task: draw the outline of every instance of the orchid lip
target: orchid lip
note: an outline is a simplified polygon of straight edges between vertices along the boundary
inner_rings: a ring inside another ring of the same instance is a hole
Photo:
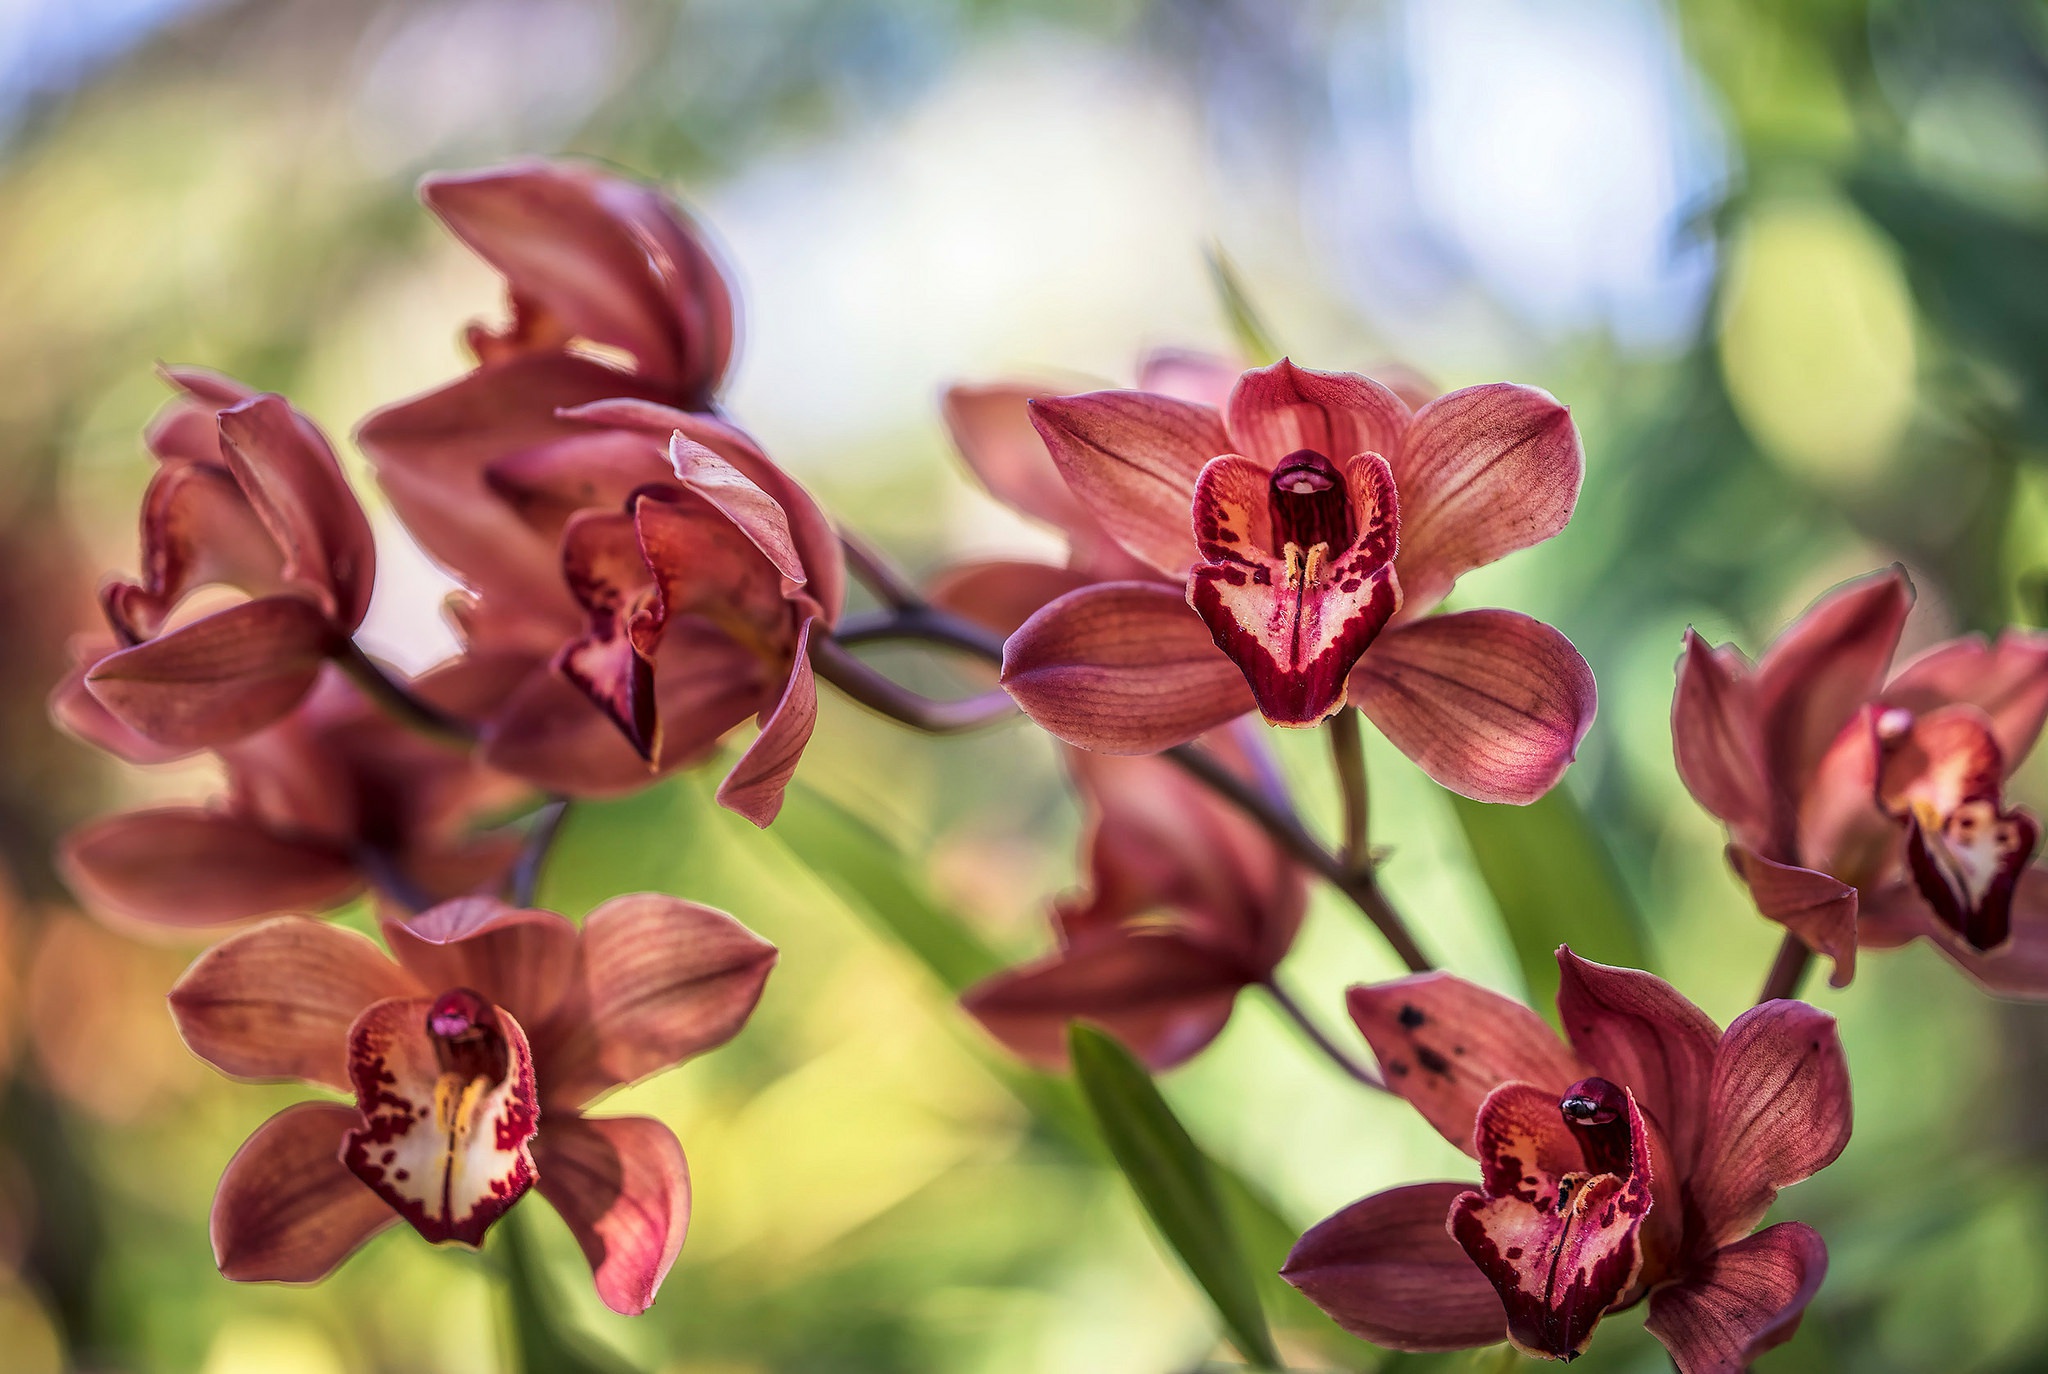
[[[1318,547],[1323,549],[1322,561],[1326,563],[1332,553],[1347,550],[1356,534],[1356,518],[1341,474],[1325,455],[1306,449],[1289,454],[1275,469],[1269,483],[1269,500],[1276,543],[1309,551],[1309,559]]]

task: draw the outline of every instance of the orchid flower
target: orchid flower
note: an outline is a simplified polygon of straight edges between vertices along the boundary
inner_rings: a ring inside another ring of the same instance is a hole
[[[108,638],[81,641],[78,669],[57,692],[53,707],[74,732],[134,759],[152,761],[239,739],[283,717],[311,690],[323,664],[360,624],[368,608],[376,563],[371,529],[323,435],[279,396],[258,394],[227,378],[197,369],[168,369],[165,378],[180,391],[152,423],[145,440],[158,465],[142,501],[140,579],[113,579],[100,592]],[[247,600],[180,623],[178,613],[192,593],[213,584],[236,588]]]
[[[1740,1374],[1756,1356],[1790,1338],[1826,1272],[1826,1246],[1809,1226],[1791,1221],[1755,1231],[1780,1189],[1809,1177],[1839,1156],[1852,1130],[1847,1067],[1831,1016],[1799,1001],[1766,1001],[1720,1031],[1705,1014],[1652,974],[1591,963],[1559,949],[1561,1041],[1528,1007],[1443,973],[1352,989],[1349,1008],[1391,1087],[1480,1166],[1480,1185],[1446,1182],[1399,1186],[1348,1206],[1301,1237],[1282,1274],[1350,1332],[1383,1346],[1420,1352],[1509,1342],[1533,1357],[1570,1360],[1584,1351],[1603,1315],[1649,1300],[1648,1329],[1667,1346],[1681,1374]]]
[[[1052,914],[1061,946],[1055,954],[983,980],[963,996],[963,1006],[1010,1050],[1043,1067],[1064,1066],[1067,1022],[1079,1018],[1104,1026],[1155,1071],[1181,1064],[1208,1045],[1226,1024],[1240,989],[1267,981],[1290,946],[1307,905],[1302,873],[1257,826],[1167,760],[1119,757],[1069,750],[1066,762],[1089,812],[1083,857],[1090,881],[1086,892],[1057,903]],[[1257,776],[1256,740],[1229,728],[1204,741],[1221,761],[1248,778]]]
[[[1451,392],[1414,411],[1390,389],[1361,375],[1306,371],[1286,360],[1240,376],[1222,409],[1137,390],[1032,401],[1033,419],[1071,493],[1125,553],[1148,565],[1157,578],[1098,583],[1068,592],[1032,616],[1007,643],[1003,682],[1031,718],[1067,743],[1106,753],[1148,753],[1174,746],[1255,708],[1276,725],[1313,726],[1347,703],[1356,704],[1393,743],[1446,787],[1485,801],[1529,802],[1550,789],[1570,762],[1595,710],[1593,678],[1577,651],[1554,629],[1512,611],[1478,610],[1425,618],[1461,573],[1558,533],[1574,507],[1583,465],[1577,436],[1566,409],[1537,389],[1501,384]]]
[[[1896,568],[1845,585],[1820,599],[1752,665],[1731,645],[1713,649],[1688,631],[1672,709],[1677,770],[1695,798],[1729,827],[1729,858],[1762,912],[1832,961],[1836,986],[1852,980],[1858,946],[1887,947],[1925,936],[1987,988],[2006,995],[2048,996],[2048,880],[2028,865],[2040,835],[2038,821],[2003,800],[2003,783],[2032,748],[2048,715],[2048,634],[2008,630],[1995,644],[1973,637],[1941,643],[1893,670],[1892,664],[1913,595],[1905,574]]]
[[[402,1219],[430,1242],[477,1246],[497,1219],[535,1187],[562,1215],[591,1265],[599,1295],[612,1310],[633,1315],[649,1307],[683,1242],[691,1208],[687,1164],[672,1130],[652,1118],[587,1116],[595,1097],[726,1043],[747,1022],[775,958],[775,949],[720,912],[657,894],[608,900],[578,928],[560,916],[470,896],[382,926],[396,961],[360,934],[300,917],[277,918],[237,934],[202,955],[170,991],[171,1010],[188,1047],[226,1075],[253,1080],[296,1079],[354,1094],[354,1104],[311,1100],[285,1109],[260,1126],[227,1165],[214,1200],[210,1229],[217,1265],[229,1279],[309,1283],[323,1278],[373,1235]]]

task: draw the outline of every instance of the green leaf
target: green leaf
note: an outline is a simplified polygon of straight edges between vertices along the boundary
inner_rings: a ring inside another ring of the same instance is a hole
[[[1262,365],[1273,362],[1281,356],[1281,351],[1252,301],[1235,264],[1219,244],[1212,244],[1203,251],[1212,284],[1234,341],[1245,360]]]
[[[557,1318],[565,1305],[549,1287],[544,1269],[536,1253],[537,1242],[531,1231],[532,1220],[516,1208],[493,1227],[492,1252],[503,1280],[503,1295],[516,1368],[521,1374],[636,1374],[633,1366],[581,1333],[564,1327]]]
[[[1640,919],[1605,846],[1570,793],[1561,786],[1526,807],[1480,803],[1452,794],[1451,800],[1480,873],[1492,893],[1523,972],[1533,1006],[1550,1015],[1559,980],[1554,950],[1563,943],[1587,959],[1639,968],[1649,965]]]
[[[1254,1367],[1277,1370],[1280,1366],[1252,1276],[1234,1237],[1207,1160],[1171,1111],[1148,1074],[1118,1042],[1098,1029],[1077,1022],[1069,1027],[1069,1046],[1076,1077],[1105,1141],[1157,1229],[1214,1305],[1234,1345]]]

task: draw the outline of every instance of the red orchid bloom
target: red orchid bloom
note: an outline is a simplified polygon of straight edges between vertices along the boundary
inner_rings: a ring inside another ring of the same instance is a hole
[[[1034,420],[1071,491],[1120,546],[1168,580],[1108,582],[1069,592],[1031,618],[1008,642],[1003,681],[1029,716],[1068,743],[1108,753],[1146,753],[1173,746],[1255,708],[1275,724],[1312,725],[1350,701],[1439,783],[1479,800],[1529,802],[1549,790],[1569,763],[1595,711],[1593,678],[1577,651],[1554,629],[1513,612],[1486,609],[1421,619],[1463,572],[1558,533],[1571,514],[1584,464],[1568,412],[1542,391],[1502,383],[1450,393],[1413,412],[1393,391],[1360,375],[1310,372],[1285,361],[1240,376],[1222,410],[1146,392],[1103,392],[1032,402]]]
[[[573,618],[553,530],[537,528],[494,488],[493,464],[519,454],[566,448],[588,450],[601,467],[607,443],[602,433],[558,413],[600,400],[631,396],[691,411],[708,411],[730,360],[734,333],[732,295],[698,231],[672,200],[653,188],[584,164],[535,160],[475,172],[429,176],[421,185],[421,198],[452,232],[505,277],[512,319],[500,330],[472,323],[466,336],[479,366],[455,382],[372,413],[357,435],[394,507],[426,552],[477,592],[544,615]]]
[[[173,755],[238,739],[282,717],[312,688],[323,663],[361,622],[368,608],[376,563],[372,533],[328,443],[312,423],[275,395],[260,395],[225,377],[195,369],[170,369],[164,375],[181,392],[156,418],[145,438],[159,465],[144,495],[141,521],[142,575],[139,581],[111,580],[100,597],[111,641],[85,641],[78,675],[59,689],[55,707],[85,735],[131,755]],[[245,591],[248,600],[179,625],[172,618],[191,593],[213,584]]]
[[[593,1269],[599,1296],[615,1311],[635,1315],[648,1307],[683,1243],[691,1203],[686,1161],[670,1128],[649,1118],[584,1116],[592,1098],[723,1044],[746,1023],[776,956],[774,949],[724,914],[665,896],[644,893],[609,900],[578,928],[554,913],[513,909],[486,897],[463,898],[382,927],[396,963],[357,933],[302,918],[278,918],[235,935],[201,956],[170,991],[171,1009],[188,1047],[223,1073],[248,1080],[296,1079],[355,1093],[356,1104],[306,1101],[275,1115],[249,1138],[223,1172],[210,1227],[217,1265],[229,1279],[310,1282],[323,1278],[372,1235],[402,1218],[430,1241],[478,1245],[493,1222],[535,1186],[570,1226]]]
[[[987,979],[963,995],[963,1006],[1010,1050],[1045,1068],[1065,1066],[1067,1022],[1081,1018],[1108,1028],[1154,1071],[1174,1067],[1206,1047],[1224,1028],[1240,989],[1267,981],[1293,941],[1306,905],[1306,884],[1299,870],[1257,826],[1166,760],[1068,752],[1067,763],[1090,814],[1084,852],[1090,883],[1085,893],[1056,904],[1052,916],[1062,947],[1053,955]],[[1242,776],[1256,778],[1255,741],[1232,729],[1216,732],[1204,744]]]
[[[516,834],[474,834],[477,823],[516,804],[528,788],[475,762],[468,752],[427,739],[378,712],[337,669],[330,668],[317,687],[283,721],[219,749],[228,791],[220,805],[163,807],[104,817],[70,833],[58,856],[74,890],[101,909],[155,924],[204,927],[290,911],[328,909],[372,886],[403,901],[422,893],[434,901],[490,887],[502,879],[519,850]],[[456,715],[472,715],[497,689],[495,675],[457,659],[411,684],[413,694]]]
[[[567,613],[540,615],[491,591],[456,604],[471,655],[492,659],[519,680],[482,729],[487,762],[548,789],[575,795],[606,794],[644,786],[651,776],[700,761],[734,728],[753,715],[762,728],[718,790],[721,803],[763,826],[772,819],[815,723],[816,689],[807,653],[812,629],[830,630],[842,607],[845,583],[843,556],[831,524],[808,493],[730,424],[644,402],[616,399],[568,413],[590,444],[543,446],[493,465],[491,481],[508,507],[559,547],[557,581],[571,593]]]
[[[2030,750],[2048,717],[2048,634],[2008,630],[1994,645],[1975,637],[1948,641],[1891,670],[1913,592],[1897,568],[1844,585],[1818,601],[1752,665],[1731,645],[1712,650],[1688,631],[1672,710],[1677,771],[1697,800],[1730,828],[1729,857],[1762,911],[1833,962],[1836,985],[1851,981],[1858,944],[1884,948],[1925,935],[1988,989],[2012,995],[2048,995],[2048,880],[2027,866],[2040,834],[2036,819],[2003,803],[2003,783]]]
[[[1532,1356],[1570,1360],[1583,1351],[1601,1317],[1649,1297],[1648,1329],[1667,1346],[1681,1374],[1738,1374],[1759,1354],[1789,1339],[1826,1272],[1826,1246],[1809,1226],[1785,1221],[1751,1235],[1781,1189],[1809,1177],[1841,1154],[1852,1129],[1847,1067],[1831,1016],[1799,1001],[1770,1001],[1745,1012],[1726,1031],[1654,975],[1587,962],[1560,948],[1559,1012],[1567,1044],[1525,1006],[1441,972],[1351,990],[1349,1007],[1391,1086],[1481,1166],[1482,1182],[1409,1184],[1362,1199],[1311,1229],[1295,1247],[1282,1274],[1353,1334],[1396,1350],[1449,1350],[1508,1341]]]

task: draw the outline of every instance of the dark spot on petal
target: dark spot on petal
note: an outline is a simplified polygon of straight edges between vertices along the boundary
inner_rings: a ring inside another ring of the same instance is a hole
[[[1423,1012],[1411,1004],[1404,1004],[1399,1013],[1397,1019],[1402,1026],[1411,1030],[1419,1027],[1425,1023],[1426,1018]]]
[[[1520,1259],[1524,1253],[1522,1247],[1518,1246],[1510,1246],[1505,1252],[1505,1258],[1510,1261],[1516,1261]]]
[[[1411,1071],[1410,1067],[1405,1061],[1391,1060],[1386,1065],[1387,1072],[1394,1077],[1406,1077]]]
[[[1454,1046],[1453,1053],[1456,1056],[1462,1056],[1467,1053],[1466,1048],[1461,1045]]]
[[[1425,1070],[1438,1075],[1447,1077],[1451,1075],[1452,1067],[1450,1063],[1442,1054],[1426,1046],[1417,1046],[1416,1058]]]

